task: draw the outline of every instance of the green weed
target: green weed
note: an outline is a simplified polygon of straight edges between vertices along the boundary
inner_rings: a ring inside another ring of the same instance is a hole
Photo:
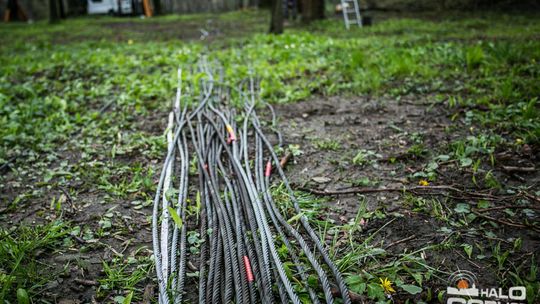
[[[36,261],[37,255],[41,254],[45,251],[56,250],[60,248],[64,237],[69,233],[68,226],[59,220],[48,224],[31,227],[29,226],[21,226],[13,229],[9,229],[0,228],[0,283],[1,289],[0,298],[0,302],[14,302],[15,298],[16,290],[21,289],[25,291],[31,298],[37,294],[42,288],[55,274],[51,272],[47,265]]]
[[[339,149],[341,146],[338,140],[328,139],[326,140],[316,140],[315,139],[314,144],[318,149],[325,150],[335,151]]]
[[[376,162],[377,158],[381,158],[382,156],[373,151],[369,150],[362,149],[353,157],[352,162],[354,165],[363,166],[361,165],[371,164],[375,162]]]
[[[474,45],[476,46],[466,48],[465,51],[465,60],[467,68],[468,71],[471,72],[479,67],[484,62],[485,56],[484,52],[481,46],[479,45]]]
[[[144,247],[142,247],[126,259],[118,257],[114,258],[111,262],[103,262],[104,277],[98,280],[100,284],[97,291],[97,295],[100,297],[104,297],[112,292],[119,291],[123,292],[118,296],[129,296],[131,293],[134,300],[140,300],[142,297],[142,293],[143,287],[141,283],[149,279],[151,271],[153,270],[154,264],[152,258],[146,255],[140,254]]]

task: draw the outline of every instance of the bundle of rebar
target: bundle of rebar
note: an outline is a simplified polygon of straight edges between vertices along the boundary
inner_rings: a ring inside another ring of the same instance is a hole
[[[344,303],[350,303],[348,290],[340,272],[331,259],[326,249],[300,208],[298,200],[285,175],[274,147],[282,145],[281,135],[276,127],[276,116],[273,108],[259,99],[257,82],[251,77],[234,88],[224,83],[222,71],[201,58],[197,70],[204,75],[197,84],[199,93],[196,97],[182,93],[181,69],[179,73],[177,93],[170,113],[166,132],[168,147],[154,200],[153,219],[153,245],[159,292],[159,303],[181,303],[186,301],[204,303],[306,303],[333,303],[337,296]],[[286,213],[276,202],[273,190],[276,185],[284,188],[293,207]],[[188,250],[188,233],[198,231],[200,250]],[[268,112],[268,123],[262,121],[256,113],[261,109]],[[188,265],[198,270],[196,276],[186,276]]]

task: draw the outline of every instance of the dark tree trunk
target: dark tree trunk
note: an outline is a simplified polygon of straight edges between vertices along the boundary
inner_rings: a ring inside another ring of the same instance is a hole
[[[5,16],[5,21],[18,21],[18,4],[16,0],[8,0],[7,10],[6,12],[7,16]]]
[[[315,3],[315,9],[314,16],[315,14],[315,19],[319,20],[325,18],[325,0],[316,0]]]
[[[65,19],[66,18],[66,14],[64,5],[64,1],[62,0],[58,0],[59,8],[59,15],[61,19]]]
[[[155,15],[159,15],[163,13],[162,12],[161,0],[153,0],[154,12]]]
[[[324,17],[325,5],[325,1],[323,0],[302,0],[301,3],[301,7],[302,21],[305,23],[309,23],[314,20],[323,19]]]
[[[270,33],[276,34],[280,34],[283,33],[283,13],[282,0],[272,0],[271,13],[271,18]]]
[[[60,20],[58,12],[57,0],[49,0],[49,23],[56,23]]]
[[[273,0],[257,0],[256,3],[257,1],[256,5],[260,8],[264,8],[271,7],[273,2]]]
[[[307,23],[311,22],[313,20],[312,13],[313,9],[312,8],[313,0],[301,0],[301,8],[302,22]]]

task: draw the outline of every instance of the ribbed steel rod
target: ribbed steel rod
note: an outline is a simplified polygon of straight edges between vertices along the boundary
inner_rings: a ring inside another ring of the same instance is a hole
[[[159,292],[158,304],[180,303],[197,298],[198,303],[300,303],[300,292],[309,297],[311,303],[335,303],[330,284],[338,285],[343,303],[350,304],[347,287],[338,269],[302,211],[285,175],[269,138],[276,139],[279,148],[284,141],[277,127],[277,116],[272,106],[259,100],[258,83],[252,76],[233,87],[225,83],[223,69],[203,56],[195,69],[205,75],[192,87],[182,88],[182,70],[178,69],[178,83],[166,131],[168,147],[156,191],[152,216],[152,236]],[[278,207],[273,188],[275,184],[284,186],[293,205],[295,214],[286,214]],[[268,138],[257,112],[265,108],[272,123],[264,127],[272,136]],[[187,265],[198,264],[197,278],[187,274]],[[287,221],[290,216],[298,217],[300,231]],[[318,278],[319,287],[311,286],[308,282],[311,275]],[[199,92],[199,97],[189,92]]]

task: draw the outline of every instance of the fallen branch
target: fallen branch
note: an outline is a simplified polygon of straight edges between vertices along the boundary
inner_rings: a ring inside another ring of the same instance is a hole
[[[540,206],[519,206],[507,205],[503,205],[505,206],[500,206],[488,208],[476,209],[479,212],[483,212],[499,210],[508,209],[531,209],[540,210]]]
[[[521,192],[524,196],[538,203],[540,203],[540,198],[536,196],[530,194],[526,192]]]
[[[362,296],[351,291],[349,291],[349,297],[351,301],[352,304],[357,304],[364,303],[363,298]],[[343,298],[340,291],[337,287],[332,287],[331,290],[332,295],[335,297],[339,298]]]
[[[84,279],[75,278],[74,281],[76,283],[85,286],[97,286],[100,284],[97,281]]]
[[[281,157],[280,164],[281,168],[285,168],[286,165],[293,155],[291,152],[287,152],[283,157],[282,159]]]
[[[540,228],[533,225],[528,224],[526,225],[512,222],[501,219],[497,219],[479,212],[478,211],[477,209],[473,208],[471,211],[476,215],[482,218],[504,225],[512,227],[519,228],[523,229],[532,228],[533,230],[540,231]]]
[[[462,196],[451,196],[447,193],[446,195],[456,199],[474,199],[492,201],[514,200],[522,195],[537,200],[535,197],[523,192],[515,195],[503,196],[498,196],[487,193],[476,192],[469,190],[462,190],[452,186],[442,185],[436,186],[419,186],[395,188],[357,188],[345,190],[322,190],[303,187],[296,188],[299,190],[305,191],[313,194],[327,196],[339,195],[362,194],[386,192],[406,192],[421,195],[442,195],[442,192],[435,192],[438,191],[444,191],[459,194]],[[427,193],[426,191],[431,191]]]
[[[414,234],[406,238],[393,242],[389,244],[384,248],[385,250],[389,248],[398,244],[403,243],[416,238],[416,235]]]
[[[438,186],[421,186],[394,188],[359,188],[344,190],[322,190],[306,188],[299,189],[305,191],[315,194],[324,195],[333,195],[356,194],[372,193],[383,192],[412,192],[420,190],[446,190],[456,192],[464,192],[461,190],[451,186],[440,185]]]
[[[142,303],[144,304],[148,304],[153,303],[152,299],[154,299],[154,293],[155,285],[151,284],[149,284],[145,286],[143,294],[143,298]]]
[[[504,171],[511,172],[524,172],[528,173],[535,172],[537,168],[533,167],[526,167],[508,166],[502,166],[502,168]]]
[[[80,244],[86,244],[87,242],[87,241],[80,237],[76,235],[72,235],[70,236]]]

